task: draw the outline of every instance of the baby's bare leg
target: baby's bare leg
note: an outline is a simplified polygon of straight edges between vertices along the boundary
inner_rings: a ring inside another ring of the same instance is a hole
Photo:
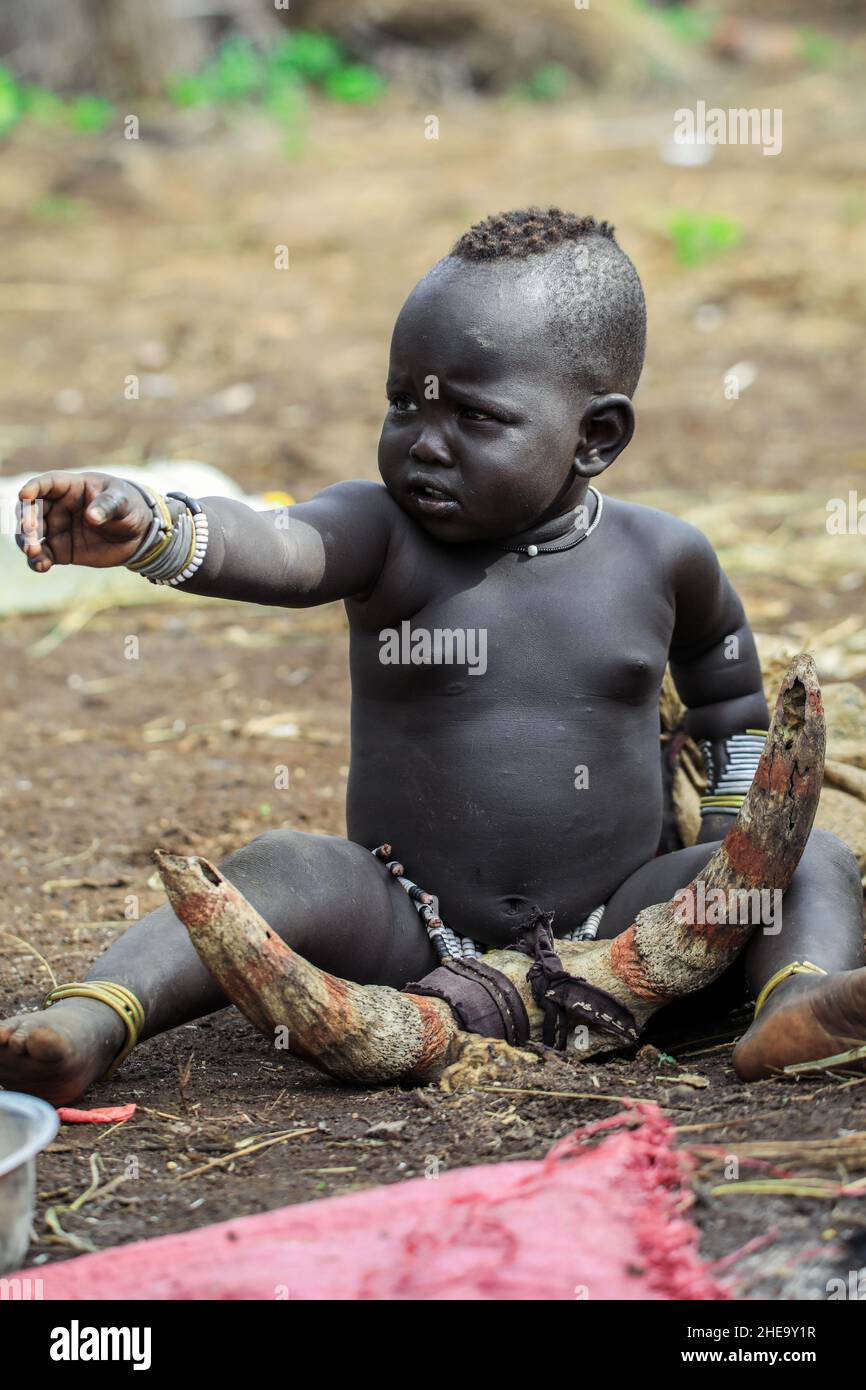
[[[364,848],[342,839],[280,829],[264,834],[234,854],[220,867],[284,940],[319,967],[359,982],[400,986],[429,972],[436,959],[417,913],[401,887]],[[124,1044],[125,1028],[112,1009],[95,1001],[74,999],[59,1002],[44,1012],[23,1015],[0,1024],[0,1085],[40,1094],[58,1104],[74,1099],[103,1073]],[[181,922],[166,903],[130,928],[92,967],[86,978],[113,981],[127,987],[139,998],[146,1012],[142,1037],[146,1038],[223,1007],[227,1003],[200,961]]]
[[[760,923],[744,951],[746,975],[753,998],[782,966],[805,959],[828,973],[793,975],[775,987],[760,1015],[737,1045],[733,1060],[738,1073],[746,1080],[777,1074],[786,1064],[830,1056],[866,1042],[866,969],[864,963],[863,898],[858,866],[852,853],[836,836],[814,829],[784,900],[778,920]],[[601,936],[613,937],[626,928],[642,908],[669,899],[698,874],[717,846],[713,843],[693,847],[654,859],[631,876],[614,895],[603,918]]]

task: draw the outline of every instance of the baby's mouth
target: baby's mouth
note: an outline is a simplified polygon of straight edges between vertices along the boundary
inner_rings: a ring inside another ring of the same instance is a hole
[[[450,495],[438,489],[426,485],[413,490],[416,494],[436,500],[454,500]]]
[[[456,509],[460,504],[451,492],[434,484],[415,479],[410,482],[408,488],[409,496],[419,509],[428,514],[437,515],[444,515]]]

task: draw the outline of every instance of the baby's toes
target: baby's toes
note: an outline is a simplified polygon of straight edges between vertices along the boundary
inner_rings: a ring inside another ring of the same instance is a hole
[[[13,1037],[14,1050],[27,1054],[37,1061],[50,1064],[67,1061],[72,1050],[68,1039],[59,1034],[53,1027],[46,1025],[34,1025],[20,1028]],[[14,1046],[17,1039],[20,1039],[20,1046]]]
[[[14,1027],[7,1029],[5,1038],[0,1038],[5,1044],[9,1051],[17,1055],[22,1055],[28,1051],[27,1029],[18,1022]]]
[[[57,1033],[54,1027],[37,1023],[35,1018],[24,1017],[10,1019],[0,1025],[0,1046],[5,1047],[9,1053],[18,1056],[28,1056],[39,1062],[54,1063],[66,1060],[70,1051],[68,1041]]]
[[[8,1044],[13,1035],[14,1035],[25,1026],[27,1021],[25,1016],[14,1016],[0,1021],[0,1046],[4,1046]]]

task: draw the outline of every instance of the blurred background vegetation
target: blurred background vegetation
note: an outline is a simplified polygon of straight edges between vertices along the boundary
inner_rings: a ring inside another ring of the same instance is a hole
[[[484,0],[437,0],[435,6],[403,0],[115,0],[6,0],[0,25],[0,42],[17,70],[31,80],[72,90],[90,88],[118,95],[161,95],[176,73],[205,69],[224,42],[244,40],[262,52],[289,36],[317,34],[388,79],[408,82],[425,95],[468,90],[493,95],[522,84],[539,96],[562,96],[572,77],[579,86],[600,87],[621,80],[668,81],[693,69],[695,50],[727,60],[759,61],[773,66],[832,62],[836,45],[856,30],[862,7],[858,0],[825,0],[819,8],[805,0],[722,0],[715,4],[672,3],[668,0],[532,1],[515,7]],[[313,61],[307,73],[317,78],[334,66],[329,59]],[[244,76],[230,94],[245,96],[252,85]]]
[[[300,499],[341,476],[373,476],[389,330],[407,289],[471,221],[501,207],[550,202],[609,218],[644,276],[651,311],[647,367],[638,395],[638,436],[605,485],[695,517],[719,546],[761,624],[847,622],[862,601],[862,538],[826,536],[826,501],[862,484],[865,455],[859,385],[865,369],[863,36],[861,0],[700,0],[687,4],[645,0],[533,0],[515,7],[484,0],[360,0],[99,0],[6,0],[0,20],[0,246],[3,254],[0,329],[0,470],[5,476],[55,467],[119,469],[157,457],[197,457],[221,467],[251,493],[281,487]],[[677,108],[709,106],[779,109],[783,122],[782,153],[769,158],[756,146],[679,146],[672,139]],[[274,270],[275,247],[289,248],[289,272]],[[124,386],[131,373],[140,385],[134,400]]]

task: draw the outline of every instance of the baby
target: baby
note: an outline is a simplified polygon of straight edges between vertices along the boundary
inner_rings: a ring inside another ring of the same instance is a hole
[[[741,801],[769,720],[755,645],[740,602],[703,534],[668,514],[602,495],[594,484],[630,442],[645,340],[645,304],[639,276],[606,223],[549,208],[495,215],[471,228],[410,293],[393,330],[379,461],[382,483],[347,480],[290,509],[258,513],[233,500],[151,496],[126,480],[100,473],[40,475],[22,488],[22,547],[33,571],[59,564],[122,565],[199,594],[298,608],[342,599],[348,612],[353,696],[346,839],[272,829],[231,855],[221,868],[277,933],[311,963],[353,981],[401,986],[432,971],[438,958],[411,896],[371,851],[389,841],[410,879],[438,896],[438,914],[456,936],[491,946],[508,946],[534,905],[554,914],[554,934],[615,937],[645,906],[670,899],[707,862]],[[791,1062],[825,1057],[866,1042],[866,1005],[861,886],[855,858],[838,839],[814,831],[785,898],[782,930],[756,931],[744,953],[748,986],[763,1008],[733,1054],[741,1078],[762,1078]],[[48,1009],[0,1023],[0,1083],[60,1102],[76,1098],[129,1050],[124,1010],[137,1009],[135,1037],[152,1037],[226,1003],[167,903],[130,928],[92,969],[92,996],[75,986]],[[658,695],[667,662],[687,709],[687,732],[707,746],[711,780],[699,844],[658,856],[663,811]]]

